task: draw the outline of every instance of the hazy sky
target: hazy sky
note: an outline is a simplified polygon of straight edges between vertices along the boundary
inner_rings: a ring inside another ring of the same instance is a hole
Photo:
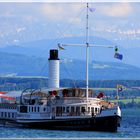
[[[16,2],[12,3],[8,2],[0,2],[0,47],[11,45],[17,45],[22,46],[24,43],[33,44],[28,42],[45,39],[55,39],[56,44],[59,43],[57,39],[66,37],[70,37],[85,36],[86,26],[86,3],[82,2],[78,3],[52,3],[34,2],[30,3],[22,2]],[[96,2],[92,3],[88,3],[90,8],[95,8],[95,12],[89,12],[89,36],[95,36],[102,39],[102,43],[104,39],[109,41],[115,45],[117,44],[119,47],[119,52],[123,54],[125,58],[120,62],[131,64],[140,67],[140,57],[139,53],[140,49],[140,2],[104,2]],[[94,56],[92,60],[105,61],[110,61],[117,62],[119,60],[113,59],[114,49],[109,52],[106,50],[101,50],[95,49],[89,53]],[[85,58],[85,49],[78,51],[75,54],[72,48],[71,51],[60,52],[71,58],[78,58],[78,60],[81,55],[81,59]],[[94,37],[91,43],[96,43],[96,39],[94,42]],[[57,44],[55,46],[54,44],[50,47],[57,47]],[[44,55],[46,56],[46,52],[43,50]],[[36,45],[34,42],[35,46],[40,46],[40,44]],[[47,42],[43,43],[46,45],[47,46]]]
[[[76,36],[81,36],[85,35],[85,24],[86,4],[84,3],[26,3],[0,3],[0,45],[15,44],[20,44],[26,42],[43,39],[54,38],[58,38]],[[99,36],[106,38],[112,41],[129,40],[133,40],[140,41],[140,3],[90,3],[89,6],[96,9],[94,13],[90,13],[90,18],[89,22],[90,26],[90,35]]]

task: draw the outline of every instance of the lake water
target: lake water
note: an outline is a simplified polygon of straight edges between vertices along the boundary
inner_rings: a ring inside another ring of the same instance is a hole
[[[98,132],[91,132],[69,131],[63,131],[47,130],[29,129],[20,128],[4,126],[0,126],[0,138],[140,138],[140,109],[124,109],[126,110],[122,110],[122,119],[121,126],[118,131],[117,133]]]

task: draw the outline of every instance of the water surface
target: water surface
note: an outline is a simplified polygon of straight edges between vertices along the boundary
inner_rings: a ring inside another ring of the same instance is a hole
[[[96,138],[94,137],[99,138],[140,138],[140,109],[124,109],[126,110],[122,110],[122,118],[121,127],[119,128],[117,133],[99,132],[95,132],[73,131],[65,131],[47,130],[33,129],[21,128],[5,126],[0,126],[0,138]]]

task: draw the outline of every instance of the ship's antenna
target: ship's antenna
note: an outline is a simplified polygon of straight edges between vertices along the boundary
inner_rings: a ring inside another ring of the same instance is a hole
[[[89,20],[89,15],[88,11],[89,11],[88,7],[88,3],[87,4],[86,20],[86,99],[88,102],[88,93],[89,83],[88,79],[89,79],[88,75],[89,71],[88,68],[89,54],[89,23],[88,18]]]
[[[88,18],[89,20],[89,15],[88,11],[90,11],[88,9],[89,7],[87,2],[87,7],[86,11],[87,9],[86,14],[86,42],[88,45],[89,41],[89,23]]]

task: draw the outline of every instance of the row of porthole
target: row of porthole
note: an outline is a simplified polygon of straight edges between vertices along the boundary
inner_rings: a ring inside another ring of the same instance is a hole
[[[40,112],[40,108],[38,107],[29,107],[28,110],[28,112]]]
[[[40,107],[29,107],[28,110],[28,112],[40,112]],[[45,108],[43,108],[43,112],[46,112],[47,109]]]
[[[78,113],[82,113],[86,111],[85,108],[86,107],[77,107],[79,109],[75,109],[77,108],[72,106],[67,106],[69,107],[56,107],[57,113],[70,113],[72,110],[73,114],[74,112],[78,114]],[[98,108],[94,107],[96,108],[92,107],[90,108],[89,106],[88,108],[88,112],[97,112],[95,113],[99,112],[99,108]]]
[[[15,118],[15,113],[5,112],[1,112],[0,115],[1,118]]]
[[[5,109],[16,109],[16,106],[10,105],[12,106],[8,105],[2,104],[1,103],[0,108]]]
[[[0,107],[2,109],[16,109],[16,107],[9,107],[4,106]]]

